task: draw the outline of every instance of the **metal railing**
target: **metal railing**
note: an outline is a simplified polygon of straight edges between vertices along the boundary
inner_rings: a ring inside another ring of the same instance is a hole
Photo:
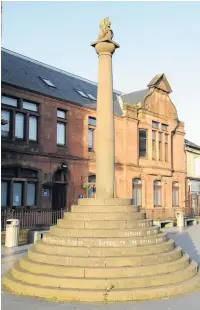
[[[56,225],[58,219],[64,218],[63,217],[66,210],[62,209],[58,210],[55,211],[50,209],[46,209],[26,210],[11,210],[5,209],[7,210],[1,210],[1,231],[4,231],[6,228],[6,220],[9,219],[19,219],[20,223],[20,228],[32,228],[42,226],[49,226]]]

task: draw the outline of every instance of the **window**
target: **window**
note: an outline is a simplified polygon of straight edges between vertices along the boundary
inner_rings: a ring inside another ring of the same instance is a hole
[[[162,124],[161,127],[162,131],[167,131],[168,129],[168,125],[164,124]]]
[[[60,145],[65,145],[65,124],[61,123],[58,122],[57,125],[57,144]]]
[[[88,117],[88,151],[90,152],[94,152],[95,150],[95,136],[96,122],[96,118],[90,117]]]
[[[156,129],[158,129],[159,125],[159,123],[154,121],[152,121],[152,127]]]
[[[56,86],[48,79],[47,79],[40,77],[42,80],[46,85],[51,87],[56,88]]]
[[[37,141],[37,118],[34,116],[30,116],[29,119],[29,140],[32,141]]]
[[[11,106],[16,107],[17,107],[17,99],[11,98],[12,97],[2,96],[2,104]]]
[[[173,182],[172,185],[172,207],[178,207],[179,205],[179,186],[178,182]]]
[[[82,97],[87,98],[88,98],[88,97],[85,92],[79,89],[77,89],[77,91]]]
[[[92,95],[93,94],[87,93],[87,96],[91,99],[96,101],[98,99]]]
[[[7,197],[8,199],[7,191],[8,193],[8,182],[4,181],[2,181],[1,184],[1,207],[6,207],[8,204]]]
[[[155,180],[154,183],[154,207],[160,207],[162,206],[161,191],[161,183],[159,181]]]
[[[156,131],[152,131],[152,159],[156,160]]]
[[[132,190],[133,196],[132,194],[133,198],[133,204],[139,206],[143,205],[142,204],[142,184],[140,179],[133,179]]]
[[[17,208],[31,206],[35,206],[37,203],[37,194],[38,174],[36,170],[28,169],[20,167],[3,167],[1,177],[2,178],[1,183],[1,201],[2,207],[10,207]]]
[[[93,152],[94,148],[94,129],[89,128],[88,131],[88,150],[89,152]]]
[[[25,101],[23,101],[23,109],[24,109],[36,112],[38,111],[38,106],[34,103],[29,102]]]
[[[147,155],[147,131],[143,129],[140,129],[139,132],[139,157],[146,157]]]
[[[88,119],[88,125],[95,126],[96,128],[96,118],[90,117]]]
[[[29,102],[24,100],[20,100],[5,96],[2,96],[2,117],[7,121],[7,125],[2,125],[2,131],[1,136],[4,138],[14,140],[19,139],[23,140],[27,142],[37,142],[38,124],[39,113],[38,112],[38,103]]]
[[[57,145],[60,146],[65,146],[66,144],[66,122],[67,124],[66,115],[66,111],[59,109],[57,109]]]
[[[24,139],[24,115],[20,113],[16,113],[15,118],[15,137],[20,139]]]
[[[15,182],[13,184],[13,206],[18,207],[22,206],[22,193],[23,183]]]
[[[66,115],[66,112],[62,110],[57,109],[57,117],[60,118],[65,119]]]
[[[162,133],[159,132],[159,161],[162,161]]]
[[[169,161],[168,160],[168,134],[165,134],[165,162]]]
[[[28,183],[27,186],[27,206],[34,206],[36,203],[36,184],[34,183]]]
[[[96,190],[96,175],[90,175],[88,178],[88,183],[90,183],[90,188],[88,190],[88,198],[95,198]]]
[[[4,125],[1,125],[1,135],[4,137],[9,137],[10,129],[10,113],[11,112],[7,111],[2,110],[1,113],[2,118],[6,121],[8,122]]]

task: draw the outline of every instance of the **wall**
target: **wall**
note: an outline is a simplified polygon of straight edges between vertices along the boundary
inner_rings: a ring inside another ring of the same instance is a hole
[[[115,141],[116,145],[115,160],[116,165],[115,170],[116,179],[115,184],[115,196],[122,198],[132,198],[132,179],[139,178],[142,180],[142,207],[147,208],[153,208],[153,180],[160,180],[162,187],[162,207],[168,208],[172,208],[172,183],[175,181],[179,183],[179,197],[180,207],[184,207],[185,203],[185,172],[184,137],[184,124],[178,121],[176,109],[170,100],[169,95],[158,90],[153,90],[152,94],[141,106],[123,105],[123,117],[115,116]],[[41,180],[45,173],[54,173],[63,161],[67,162],[68,170],[67,206],[70,210],[71,204],[76,203],[79,194],[85,193],[81,186],[81,177],[87,178],[88,175],[95,174],[95,154],[88,154],[88,116],[95,117],[95,111],[91,109],[87,109],[70,103],[52,99],[25,91],[3,85],[2,92],[7,95],[11,95],[40,103],[40,143],[33,147],[24,143],[20,144],[13,142],[2,142],[2,165],[12,164],[23,165],[36,168],[40,171]],[[160,160],[152,160],[152,120],[160,123],[164,123],[168,125],[169,142],[168,143],[168,161]],[[68,111],[66,131],[67,139],[67,147],[56,147],[56,108],[66,109]],[[147,145],[148,149],[148,155],[145,159],[139,158],[138,139],[138,132],[139,128],[146,128],[148,131]],[[47,201],[40,196],[40,207],[51,207],[51,200]]]

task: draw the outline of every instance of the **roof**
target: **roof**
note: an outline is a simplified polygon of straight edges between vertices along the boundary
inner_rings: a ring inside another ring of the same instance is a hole
[[[160,74],[158,74],[149,82],[148,87],[156,87],[168,93],[171,93],[172,91],[171,87],[164,73]]]
[[[144,89],[139,91],[128,93],[130,94],[125,94],[120,96],[123,102],[129,104],[136,104],[141,101],[141,99],[145,97],[149,91],[149,89]]]
[[[84,97],[79,94],[77,90],[81,90],[92,95],[93,97],[97,98],[97,83],[93,82],[70,73],[53,67],[27,57],[3,48],[2,49],[1,56],[2,62],[1,71],[2,69],[1,78],[3,83],[48,96],[58,99],[63,100],[86,107],[92,108],[96,109],[96,101]],[[116,115],[123,115],[119,104],[117,100],[117,95],[123,94],[121,92],[114,90],[113,94],[114,106],[114,111]],[[55,87],[48,86],[41,78],[49,80]]]
[[[97,83],[91,81],[57,68],[51,66],[30,58],[6,49],[2,47],[1,57],[2,61],[1,72],[2,83],[13,86],[33,92],[69,102],[89,108],[96,109],[96,100],[86,98],[79,93],[78,90],[82,91],[86,94],[89,94],[96,99],[97,95]],[[113,91],[114,110],[115,115],[123,115],[120,103],[122,102],[130,104],[137,104],[148,94],[149,88],[125,94],[116,90]],[[162,75],[156,76],[152,81],[156,82],[166,78],[162,73]],[[45,83],[43,79],[49,80],[55,87],[49,86]]]
[[[191,148],[193,148],[199,150],[200,150],[200,146],[196,144],[195,144],[192,142],[186,139],[185,140],[185,145]]]

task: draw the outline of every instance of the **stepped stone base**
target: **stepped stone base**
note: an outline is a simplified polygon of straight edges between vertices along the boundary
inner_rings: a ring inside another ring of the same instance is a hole
[[[131,199],[111,199],[107,200],[87,199],[80,199],[77,206],[72,206],[72,213],[65,213],[63,220],[59,220],[56,227],[51,227],[50,232],[45,235],[43,239],[37,242],[20,261],[16,262],[12,268],[3,277],[3,283],[6,288],[18,294],[41,297],[50,300],[92,302],[142,300],[164,298],[189,292],[200,287],[200,276],[196,262],[190,260],[187,254],[182,253],[181,247],[175,247],[173,240],[168,240],[166,234],[160,232],[159,227],[153,226],[152,220],[146,219],[146,214],[139,211],[138,207],[131,205]]]

